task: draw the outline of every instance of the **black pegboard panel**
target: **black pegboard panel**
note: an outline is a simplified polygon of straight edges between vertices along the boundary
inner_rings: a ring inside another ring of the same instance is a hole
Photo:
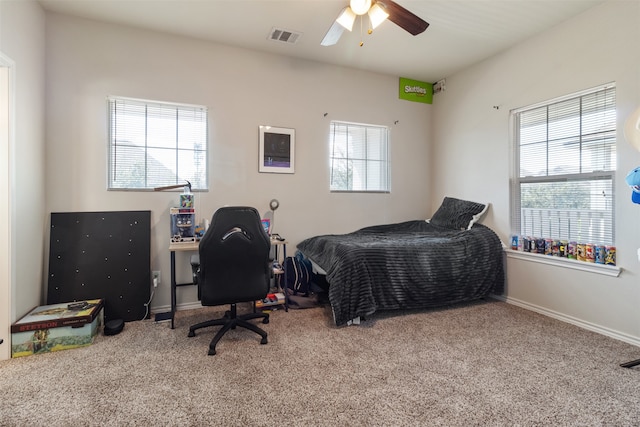
[[[79,300],[101,298],[105,299],[105,319],[142,320],[147,313],[145,305],[150,298],[150,211],[113,211],[111,212],[89,212],[51,213],[51,222],[47,305]]]

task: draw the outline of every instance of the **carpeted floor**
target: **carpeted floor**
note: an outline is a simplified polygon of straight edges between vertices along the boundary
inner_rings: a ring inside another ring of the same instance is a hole
[[[0,426],[118,426],[141,425],[190,426],[499,426],[640,426],[640,369],[622,369],[618,364],[640,357],[639,348],[496,300],[437,310],[383,313],[357,326],[335,328],[328,307],[274,312],[269,325],[263,325],[269,334],[269,344],[260,346],[258,335],[241,329],[232,331],[219,343],[215,357],[206,355],[213,330],[204,330],[187,339],[188,325],[222,314],[219,307],[178,312],[174,331],[167,322],[146,321],[127,323],[123,332],[113,337],[98,336],[90,347],[0,361]]]

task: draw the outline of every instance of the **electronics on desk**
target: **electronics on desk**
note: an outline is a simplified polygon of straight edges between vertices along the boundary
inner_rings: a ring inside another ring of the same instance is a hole
[[[192,242],[196,241],[195,225],[195,209],[191,208],[170,208],[171,228],[171,242],[175,243],[178,242]]]
[[[262,225],[264,229],[267,234],[270,234],[271,230],[271,223],[270,219],[266,218],[265,218],[261,220]]]
[[[180,195],[180,208],[183,208],[194,209],[194,194],[185,188],[185,192],[181,194]]]
[[[198,241],[199,240],[195,237],[181,237],[178,235],[176,235],[171,237],[171,243],[193,243]]]

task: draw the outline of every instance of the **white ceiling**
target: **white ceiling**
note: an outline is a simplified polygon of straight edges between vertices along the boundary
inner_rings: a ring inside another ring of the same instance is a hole
[[[346,31],[335,46],[323,47],[320,42],[342,8],[348,4],[348,0],[38,0],[46,10],[218,42],[230,45],[357,68],[430,82],[435,82],[577,15],[606,0],[395,0],[399,4],[431,24],[426,31],[417,36],[413,36],[387,20],[370,35],[360,33],[360,25],[356,22],[352,33]],[[267,39],[273,27],[301,32],[302,36],[296,44],[285,44]],[[361,38],[365,45],[358,46]]]

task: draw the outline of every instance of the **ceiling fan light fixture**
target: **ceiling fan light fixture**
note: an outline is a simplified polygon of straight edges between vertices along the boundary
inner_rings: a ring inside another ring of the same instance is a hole
[[[376,28],[390,16],[378,3],[376,3],[369,9],[368,13],[370,20],[372,29]]]
[[[350,31],[351,31],[354,23],[356,19],[356,16],[350,7],[345,7],[336,20],[341,26]]]
[[[350,7],[353,12],[357,15],[363,15],[368,12],[371,7],[372,0],[350,0]]]
[[[350,0],[350,5],[341,9],[337,19],[334,21],[322,40],[320,44],[323,46],[331,46],[337,43],[346,28],[351,32],[357,16],[369,15],[369,25],[366,30],[368,34],[372,33],[374,29],[387,19],[405,31],[414,36],[418,35],[427,29],[430,24],[392,0]],[[360,23],[362,35],[365,24],[361,18]]]

